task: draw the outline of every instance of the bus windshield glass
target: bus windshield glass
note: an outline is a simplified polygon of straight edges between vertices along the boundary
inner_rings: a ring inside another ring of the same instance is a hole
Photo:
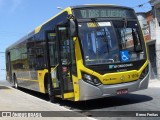
[[[111,21],[100,21],[82,22],[78,24],[80,42],[81,42],[83,57],[86,65],[87,65],[110,64],[124,62],[129,62],[134,61],[141,60],[146,58],[144,49],[143,48],[144,46],[143,37],[141,37],[140,30],[136,21],[131,21],[121,20],[123,21],[117,20],[113,20]]]

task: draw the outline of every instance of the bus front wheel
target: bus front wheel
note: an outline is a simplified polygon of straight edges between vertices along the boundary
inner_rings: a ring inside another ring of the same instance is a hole
[[[51,90],[50,83],[47,84],[47,89],[50,101],[50,102],[55,103],[56,101],[53,91]]]

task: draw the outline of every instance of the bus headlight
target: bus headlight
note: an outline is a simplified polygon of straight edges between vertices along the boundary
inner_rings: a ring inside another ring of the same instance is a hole
[[[148,74],[149,70],[149,66],[147,65],[146,67],[142,72],[140,76],[140,79],[144,79],[144,77]]]
[[[84,73],[82,73],[82,77],[84,81],[95,86],[98,86],[102,84],[99,80],[99,79],[94,76]]]

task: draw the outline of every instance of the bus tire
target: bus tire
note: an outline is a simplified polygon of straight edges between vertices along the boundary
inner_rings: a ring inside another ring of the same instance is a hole
[[[18,84],[17,79],[15,73],[13,76],[14,84],[14,88],[18,89]]]
[[[50,87],[50,84],[48,78],[48,73],[45,78],[46,78],[45,81],[47,81],[47,85],[44,85],[48,88],[46,89],[49,97],[49,99],[51,103],[55,103],[56,101],[54,94]]]
[[[53,91],[51,91],[50,84],[48,81],[47,86],[47,90],[49,98],[51,103],[56,103],[56,99],[54,95]]]

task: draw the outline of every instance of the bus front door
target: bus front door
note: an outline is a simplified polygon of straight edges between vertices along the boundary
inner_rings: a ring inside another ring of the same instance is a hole
[[[70,94],[73,93],[73,89],[72,76],[71,65],[72,61],[71,56],[71,41],[69,39],[68,30],[66,26],[59,25],[61,26],[57,26],[56,35],[57,33],[58,49],[59,59],[58,76],[59,79],[61,84],[60,85],[61,87],[62,99],[66,99],[70,97],[74,97]]]

